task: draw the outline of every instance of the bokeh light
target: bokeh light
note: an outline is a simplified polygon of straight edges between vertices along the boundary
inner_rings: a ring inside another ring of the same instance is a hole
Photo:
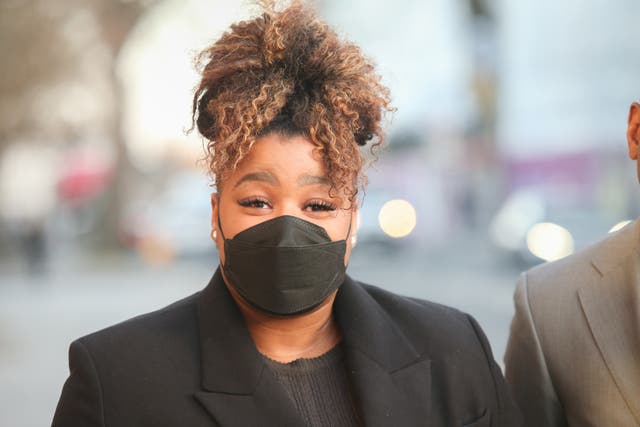
[[[611,228],[608,233],[614,233],[620,230],[633,221],[629,220],[626,220],[618,223]]]
[[[532,254],[546,261],[553,261],[569,255],[574,252],[574,240],[570,232],[565,228],[559,225],[552,223],[547,222],[534,225],[528,232],[526,237],[527,247]]]
[[[395,238],[399,238],[407,236],[413,231],[416,225],[416,211],[412,204],[405,200],[398,199],[388,201],[384,204],[379,213],[378,220],[381,228],[388,236]]]

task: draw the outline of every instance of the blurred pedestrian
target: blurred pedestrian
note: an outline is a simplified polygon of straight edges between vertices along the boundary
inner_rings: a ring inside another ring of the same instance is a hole
[[[381,119],[389,104],[388,93],[372,66],[356,46],[343,40],[299,1],[278,12],[266,1],[264,15],[236,24],[204,52],[202,78],[193,103],[198,131],[207,139],[208,162],[218,191],[212,195],[212,236],[220,255],[220,265],[206,289],[155,313],[148,314],[77,340],[70,347],[70,376],[65,384],[52,425],[57,426],[329,426],[373,426],[452,425],[515,427],[520,418],[480,326],[467,314],[430,302],[407,298],[352,280],[345,272],[350,253],[356,244],[357,199],[364,159],[359,147],[382,142]]]
[[[57,202],[55,188],[57,173],[57,156],[55,151],[45,145],[36,143],[32,141],[18,141],[8,147],[0,160],[0,219],[6,226],[16,243],[14,248],[24,262],[29,273],[34,274],[42,273],[46,267],[47,257],[47,226],[48,222]]]
[[[532,427],[589,426],[624,427],[640,425],[640,221],[636,220],[606,239],[580,252],[561,260],[536,267],[521,276],[515,294],[515,315],[505,359],[507,380],[525,417],[525,424]],[[640,104],[632,103],[629,114],[627,137],[629,157],[637,162],[640,181],[640,165],[637,161],[640,141]]]

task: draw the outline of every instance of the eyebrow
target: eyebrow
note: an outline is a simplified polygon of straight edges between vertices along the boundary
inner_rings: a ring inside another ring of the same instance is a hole
[[[330,181],[326,177],[313,175],[303,174],[297,180],[298,186],[304,186],[318,184],[329,185]]]
[[[269,172],[265,171],[250,173],[245,175],[235,184],[234,188],[235,188],[246,182],[251,181],[257,181],[264,182],[268,183],[272,185],[280,185],[280,184],[276,176]]]

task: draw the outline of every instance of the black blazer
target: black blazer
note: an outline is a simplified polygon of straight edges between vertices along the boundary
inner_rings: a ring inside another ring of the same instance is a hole
[[[304,421],[255,348],[241,315],[224,284],[219,270],[204,290],[158,311],[137,317],[74,341],[69,350],[70,375],[64,386],[53,421],[53,427],[134,426],[304,426]],[[366,426],[520,426],[520,416],[511,399],[499,368],[494,361],[486,339],[477,323],[469,315],[434,303],[398,296],[375,287],[359,283],[347,277],[335,300],[335,314],[342,331],[347,370],[361,418]]]

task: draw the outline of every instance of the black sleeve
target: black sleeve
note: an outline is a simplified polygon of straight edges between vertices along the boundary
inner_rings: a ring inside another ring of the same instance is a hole
[[[101,386],[97,372],[91,355],[85,346],[79,341],[74,341],[71,345],[69,351],[69,360],[70,374],[63,387],[60,399],[58,403],[51,427],[64,427],[81,426],[90,427],[99,426],[104,427],[104,417]]]
[[[500,368],[495,361],[488,341],[484,333],[479,325],[473,317],[468,316],[470,322],[475,332],[479,339],[486,357],[493,380],[496,398],[497,413],[491,416],[491,427],[517,427],[523,425],[522,416],[511,395]]]

